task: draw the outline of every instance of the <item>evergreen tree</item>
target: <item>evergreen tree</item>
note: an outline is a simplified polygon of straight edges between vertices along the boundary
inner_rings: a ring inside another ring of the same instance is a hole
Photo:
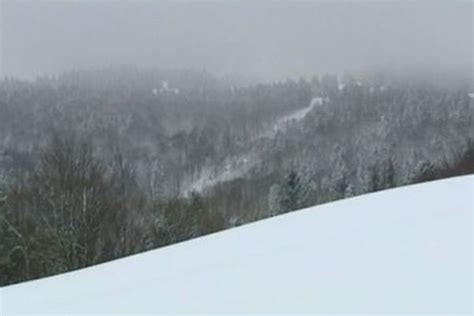
[[[279,198],[279,210],[283,213],[302,208],[307,206],[309,191],[309,187],[303,182],[301,178],[296,171],[293,170],[288,173],[282,186],[281,186]]]
[[[415,167],[413,171],[410,176],[410,183],[416,183],[434,180],[436,177],[436,170],[434,166],[431,162],[427,161],[420,161]]]
[[[281,188],[279,184],[273,184],[270,188],[269,194],[268,203],[270,214],[270,216],[274,216],[280,213],[281,213]]]
[[[353,186],[351,185],[353,184],[349,184],[346,188],[344,195],[345,198],[353,197],[355,195],[355,191]]]
[[[332,190],[336,198],[341,198],[345,196],[347,189],[349,185],[349,173],[345,164],[342,157],[343,156],[341,148],[337,147],[336,150],[335,167],[332,178]]]
[[[191,238],[196,237],[203,234],[206,223],[205,222],[206,218],[205,214],[205,210],[202,199],[199,193],[193,191],[191,195],[191,199],[190,204],[188,207],[188,217],[190,217],[190,230],[189,237]]]
[[[390,156],[384,164],[383,171],[383,189],[391,188],[396,186],[395,175],[395,167],[393,159]]]

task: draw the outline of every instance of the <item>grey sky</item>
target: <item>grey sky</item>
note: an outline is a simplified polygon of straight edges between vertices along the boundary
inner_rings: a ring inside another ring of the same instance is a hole
[[[56,72],[72,68],[111,64],[157,65],[163,67],[194,67],[205,68],[217,74],[242,74],[267,79],[279,78],[317,73],[350,71],[377,64],[418,63],[470,68],[472,61],[472,24],[473,6],[471,1],[458,2],[406,1],[402,2],[284,1],[217,1],[213,2],[189,1],[170,2],[158,1],[29,1],[0,0],[2,4],[1,18],[3,75],[30,77],[40,74]]]

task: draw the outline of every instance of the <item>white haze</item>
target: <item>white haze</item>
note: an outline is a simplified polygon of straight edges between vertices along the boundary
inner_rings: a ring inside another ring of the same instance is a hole
[[[448,69],[472,71],[472,1],[405,1],[401,2],[319,1],[97,1],[27,1],[3,0],[1,14],[1,75],[28,78],[44,74],[51,74],[70,69],[117,64],[127,64],[141,66],[156,66],[165,68],[184,67],[203,68],[219,75],[233,74],[263,80],[271,80],[315,73],[355,71],[378,65],[407,65],[441,66]]]

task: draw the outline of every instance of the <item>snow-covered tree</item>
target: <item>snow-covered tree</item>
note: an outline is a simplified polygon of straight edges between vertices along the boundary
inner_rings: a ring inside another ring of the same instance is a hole
[[[282,212],[281,207],[281,199],[282,197],[281,192],[281,188],[279,184],[273,184],[270,188],[268,199],[269,210],[270,212],[270,216],[273,216],[278,214]]]
[[[273,188],[271,196],[271,200],[273,205],[272,211],[275,211],[279,213],[283,213],[302,208],[308,206],[310,199],[310,187],[308,183],[306,183],[296,171],[292,170],[285,176],[284,182],[279,186],[272,186]]]
[[[436,171],[435,167],[432,162],[426,161],[421,161],[416,164],[416,165],[409,176],[409,179],[410,183],[417,183],[427,181],[434,180],[436,176]]]
[[[346,188],[345,190],[344,197],[347,198],[355,196],[355,190],[352,184],[349,184]]]
[[[335,154],[333,159],[334,165],[332,172],[332,179],[331,177],[332,186],[331,190],[336,197],[344,197],[346,193],[347,188],[349,185],[349,172],[344,161],[343,156],[343,150],[340,146],[336,146],[335,151],[334,149]]]

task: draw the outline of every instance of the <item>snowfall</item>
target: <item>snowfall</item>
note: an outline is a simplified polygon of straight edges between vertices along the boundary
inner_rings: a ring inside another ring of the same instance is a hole
[[[2,288],[0,294],[2,315],[21,313],[49,314],[90,313],[127,313],[132,314],[166,312],[202,313],[221,312],[260,312],[385,313],[470,313],[472,305],[472,224],[474,176],[466,176],[384,191],[305,209],[182,243],[70,273]]]

